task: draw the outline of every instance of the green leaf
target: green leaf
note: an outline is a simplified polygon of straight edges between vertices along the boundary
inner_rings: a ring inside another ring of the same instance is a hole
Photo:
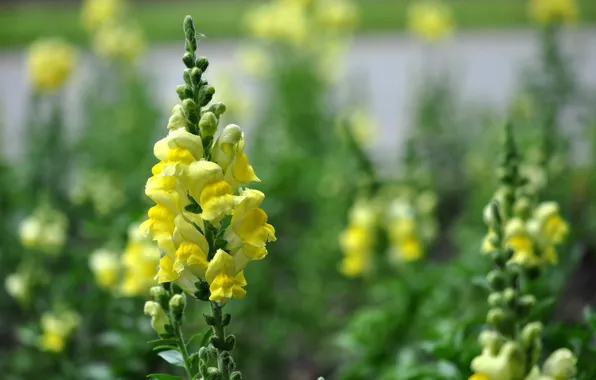
[[[152,379],[159,380],[183,380],[181,377],[177,376],[170,375],[166,374],[149,374],[151,375],[147,375],[147,377]]]
[[[169,345],[158,345],[160,346],[153,347],[152,350],[155,351],[173,350],[177,351],[179,350],[178,347]]]
[[[177,340],[175,339],[157,339],[146,342],[149,344],[154,344],[171,345],[175,345],[177,344]]]
[[[185,364],[182,355],[179,351],[175,350],[166,350],[168,351],[163,351],[158,353],[158,356],[162,357],[165,361],[169,363],[177,366],[184,367]]]
[[[207,346],[207,343],[211,337],[213,333],[213,330],[211,329],[209,329],[203,336],[201,340],[201,347],[203,347]]]

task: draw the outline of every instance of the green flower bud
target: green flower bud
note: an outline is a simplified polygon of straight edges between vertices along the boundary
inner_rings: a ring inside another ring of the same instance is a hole
[[[495,290],[499,291],[504,289],[506,285],[506,278],[504,273],[500,270],[493,270],[487,274],[487,280],[491,287]]]
[[[160,304],[154,301],[147,301],[144,306],[144,314],[151,316],[151,326],[157,333],[161,335],[167,333],[166,327],[168,320],[166,315],[163,309]]]
[[[242,380],[242,376],[240,372],[237,371],[232,373],[230,379],[233,380]],[[321,377],[320,379],[322,379]]]
[[[551,376],[556,379],[570,379],[575,376],[577,371],[576,367],[577,363],[577,359],[571,351],[565,348],[557,350],[550,355],[545,362],[543,367],[544,375]]]
[[[207,380],[217,380],[221,379],[221,373],[218,368],[214,367],[209,367],[207,371]]]
[[[225,113],[226,109],[226,107],[224,103],[218,102],[213,104],[209,107],[209,111],[214,113],[218,118]]]
[[[196,86],[199,85],[200,81],[201,81],[202,71],[200,68],[194,67],[190,73],[190,79],[192,84]]]
[[[165,289],[161,286],[152,286],[150,290],[150,294],[154,301],[159,301],[163,294],[164,296],[166,293]]]
[[[488,298],[488,302],[491,307],[498,307],[503,305],[503,295],[499,292],[494,292],[490,294]]]
[[[186,304],[185,294],[176,294],[170,299],[169,304],[169,308],[172,312],[176,320],[180,321],[182,318]]]
[[[198,68],[204,73],[207,69],[209,65],[208,59],[205,57],[198,57],[195,64],[197,68]]]
[[[526,347],[532,347],[536,341],[539,341],[543,330],[542,324],[539,322],[533,322],[526,325],[523,329],[521,335],[521,340],[522,344]]]
[[[184,82],[188,85],[190,85],[192,84],[191,79],[191,75],[190,77],[191,71],[191,69],[185,69],[183,73],[183,78]]]
[[[234,335],[230,335],[226,337],[225,342],[225,350],[227,351],[231,351],[235,347],[236,339]]]
[[[503,299],[507,305],[511,308],[515,307],[516,297],[516,291],[512,288],[507,288],[502,292],[503,298]]]
[[[485,330],[480,333],[478,340],[480,344],[484,349],[488,349],[492,355],[496,355],[499,351],[502,345],[503,340],[498,332],[494,331],[489,331]]]
[[[176,88],[176,92],[181,100],[183,100],[194,97],[193,96],[193,92],[189,85],[178,85]]]
[[[169,118],[167,127],[169,130],[186,129],[187,127],[187,121],[185,117],[183,116],[177,115],[173,115]]]
[[[231,314],[227,313],[223,315],[222,324],[224,327],[229,325],[231,321]]]
[[[214,113],[210,112],[205,112],[201,117],[199,122],[199,126],[201,133],[203,137],[209,136],[213,136],[217,132],[218,124],[218,120]]]
[[[488,324],[498,329],[502,327],[506,320],[506,314],[504,310],[500,308],[491,308],[487,314],[487,319],[486,319]]]
[[[189,69],[194,67],[194,54],[190,52],[186,52],[183,57],[183,62],[188,69],[189,67]]]
[[[198,121],[198,108],[196,103],[191,99],[185,99],[182,104],[185,111],[188,116],[189,121],[195,125]]]

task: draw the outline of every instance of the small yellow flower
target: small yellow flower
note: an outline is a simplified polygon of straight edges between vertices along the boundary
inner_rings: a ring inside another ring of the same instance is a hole
[[[474,374],[467,379],[470,380],[490,380],[492,379],[488,376],[484,374],[480,373],[476,373]]]
[[[28,297],[29,293],[28,278],[20,273],[14,273],[7,276],[5,280],[5,286],[6,292],[14,298],[20,301],[25,301]]]
[[[106,249],[99,249],[91,254],[89,264],[91,269],[95,276],[95,278],[99,285],[104,288],[109,289],[113,288],[116,284],[119,278],[120,264],[118,255],[116,253]]]
[[[533,19],[542,24],[559,23],[570,23],[574,22],[578,19],[579,11],[575,0],[530,0],[530,14]]]
[[[23,221],[20,226],[19,231],[21,242],[25,247],[35,249],[41,252],[52,254],[58,254],[66,242],[67,236],[68,221],[65,215],[59,211],[54,209],[47,205],[40,207],[30,216]]]
[[[349,226],[339,235],[339,244],[345,257],[340,265],[340,270],[345,276],[352,277],[363,275],[370,269],[370,258],[374,244],[375,238],[375,232],[376,214],[372,207],[365,200],[358,200],[350,212],[349,219]]]
[[[146,43],[144,35],[140,28],[128,25],[114,24],[109,23],[101,27],[94,36],[93,45],[94,50],[98,56],[108,60],[118,60],[124,62],[131,63],[145,52],[146,48]]]
[[[351,29],[355,27],[358,21],[358,11],[356,7],[352,2],[344,0],[323,0],[318,2],[316,18],[323,27],[335,30],[340,30]]]
[[[577,369],[577,358],[569,349],[563,348],[555,351],[548,357],[543,366],[544,374],[548,376],[552,376],[554,380],[571,379],[576,375]]]
[[[560,217],[558,204],[554,202],[543,202],[534,210],[533,218],[536,222],[535,231],[540,237],[550,244],[559,244],[563,242],[569,230],[567,223]]]
[[[419,1],[411,5],[408,11],[408,21],[409,29],[416,34],[426,40],[432,42],[447,37],[452,33],[454,27],[450,9],[445,5],[441,3],[430,1]]]
[[[76,57],[73,47],[64,41],[59,39],[46,39],[34,43],[29,50],[28,65],[28,70],[29,76],[36,91],[43,92],[52,92],[59,88],[70,76],[75,67]]]
[[[123,8],[122,0],[84,0],[81,13],[82,22],[86,29],[90,30],[94,30],[106,23],[119,17],[119,15]]]
[[[211,295],[210,300],[222,303],[226,302],[229,298],[236,298],[240,299],[244,298],[246,292],[243,288],[247,285],[242,271],[236,271],[236,269],[233,257],[226,252],[220,249],[209,263],[205,277],[210,286]]]
[[[251,46],[242,48],[239,50],[237,59],[239,60],[242,67],[247,73],[255,77],[263,77],[271,71],[273,66],[272,60],[270,56],[263,48]]]
[[[246,24],[250,33],[257,38],[269,41],[278,41],[298,47],[304,46],[307,40],[309,33],[309,22],[306,10],[305,5],[299,2],[281,1],[264,4],[256,8],[249,13],[246,18]]]
[[[158,248],[138,232],[140,228],[136,223],[129,227],[129,240],[121,258],[121,265],[123,269],[123,278],[120,291],[124,296],[134,296],[146,294],[150,287],[156,284],[154,280],[156,269],[160,259],[160,252]]]
[[[154,240],[159,240],[171,237],[174,231],[174,225],[175,215],[171,210],[164,206],[158,204],[148,209],[148,215],[149,219],[142,223],[139,228],[142,234],[146,235],[150,234]]]
[[[243,184],[260,181],[256,175],[251,165],[249,165],[247,156],[244,152],[244,134],[237,125],[231,124],[224,128],[221,135],[216,142],[213,151],[213,159],[220,165],[224,172],[225,179],[234,189]]]
[[[75,313],[71,311],[67,311],[57,314],[47,312],[42,315],[41,320],[41,325],[43,333],[40,342],[40,348],[45,351],[55,352],[57,353],[63,351],[67,339],[80,323],[80,317]]]
[[[496,248],[492,243],[493,238],[497,236],[491,228],[488,232],[483,239],[482,243],[481,252],[487,254],[495,250],[496,250]]]
[[[505,246],[513,249],[514,251],[511,261],[526,266],[536,266],[540,264],[540,259],[536,253],[533,239],[522,220],[518,218],[512,218],[507,224],[505,230]]]
[[[509,342],[504,344],[496,355],[495,355],[485,348],[481,354],[472,360],[471,365],[471,369],[476,373],[470,378],[476,380],[509,380],[513,378],[513,374],[518,374],[520,365],[515,359],[519,349],[516,343]]]

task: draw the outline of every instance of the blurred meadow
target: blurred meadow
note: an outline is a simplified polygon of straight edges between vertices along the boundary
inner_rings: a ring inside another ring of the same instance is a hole
[[[461,380],[596,380],[596,36],[596,2],[592,0],[255,0],[135,1],[131,0],[35,1],[0,0],[0,256],[0,372],[5,380],[222,379]]]

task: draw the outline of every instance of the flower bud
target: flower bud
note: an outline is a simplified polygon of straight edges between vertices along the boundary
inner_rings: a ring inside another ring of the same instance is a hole
[[[518,308],[520,312],[523,316],[528,316],[536,304],[536,298],[532,295],[523,295],[518,301]]]
[[[181,100],[184,100],[188,98],[192,98],[193,94],[192,90],[190,86],[184,85],[178,85],[176,88],[176,92]]]
[[[191,74],[191,69],[185,69],[183,73],[183,78],[184,82],[188,85],[190,85],[192,84],[191,79],[190,72]]]
[[[218,120],[214,113],[210,112],[205,112],[201,117],[199,122],[199,126],[201,133],[203,137],[209,136],[213,136],[216,132],[218,127]]]
[[[182,129],[182,128],[186,129],[187,125],[187,121],[185,117],[178,115],[173,115],[169,118],[167,127],[169,130],[173,130]]]
[[[147,301],[144,306],[144,314],[151,316],[151,326],[159,335],[166,334],[166,325],[168,321],[165,313],[163,309],[160,304],[154,301]]]
[[[214,113],[218,118],[222,116],[221,115],[225,113],[226,109],[226,108],[225,104],[220,102],[216,102],[209,107],[209,111]]]
[[[194,54],[190,53],[191,52],[186,52],[183,57],[182,60],[186,67],[189,68],[193,68],[194,66]]]
[[[238,372],[233,372],[231,375],[230,380],[242,380],[242,376],[241,373],[237,371]],[[322,380],[322,378],[319,378],[319,380]]]
[[[524,346],[529,347],[533,346],[540,337],[542,333],[543,328],[541,322],[533,322],[526,325],[523,329],[521,335],[521,340]]]
[[[506,315],[503,309],[499,308],[491,308],[487,314],[487,319],[486,319],[488,324],[496,328],[501,328],[506,319]]]
[[[503,301],[503,297],[502,293],[498,292],[494,292],[490,294],[488,298],[488,302],[491,307],[497,307],[502,306],[504,299]]]
[[[511,308],[515,306],[516,297],[516,293],[514,289],[512,288],[507,288],[502,292],[503,298],[503,299],[510,308]]]
[[[498,270],[493,270],[487,274],[487,280],[492,288],[495,290],[502,290],[505,288],[506,284],[506,280],[505,275],[502,271]]]
[[[197,84],[198,86],[201,80],[202,72],[202,71],[200,68],[196,67],[194,67],[190,72],[190,79],[192,84],[196,86]]]
[[[176,319],[177,320],[181,320],[183,315],[186,304],[186,302],[184,294],[176,294],[170,299],[169,303],[169,307],[173,314]]]
[[[493,331],[489,331],[485,330],[480,333],[478,341],[483,348],[488,350],[492,355],[496,355],[500,349],[502,344],[502,340],[498,332]]]
[[[544,374],[548,376],[551,376],[556,379],[569,379],[575,376],[577,369],[576,370],[577,359],[571,351],[565,348],[563,348],[555,351],[547,358],[543,366]]]
[[[205,57],[198,57],[196,61],[196,67],[198,68],[204,73],[207,69],[209,65],[208,59]]]
[[[198,121],[198,108],[196,103],[191,99],[185,99],[182,104],[183,107],[185,111],[188,116],[189,121],[195,125]]]

